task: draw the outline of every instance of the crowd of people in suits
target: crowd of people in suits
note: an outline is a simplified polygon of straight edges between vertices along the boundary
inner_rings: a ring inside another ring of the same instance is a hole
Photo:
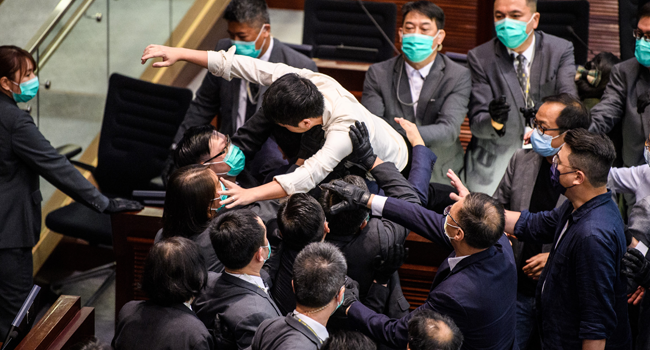
[[[445,12],[431,1],[412,1],[402,6],[401,54],[368,68],[361,102],[331,77],[318,73],[314,62],[273,37],[265,0],[232,0],[224,13],[230,38],[221,40],[213,52],[149,45],[142,54],[142,63],[155,58],[154,67],[167,67],[183,60],[209,69],[176,135],[162,176],[166,187],[163,224],[148,255],[141,285],[149,300],[128,302],[120,311],[112,346],[117,350],[154,349],[650,349],[650,253],[650,115],[650,4],[639,9],[635,57],[621,63],[612,53],[600,53],[583,66],[576,66],[571,42],[536,30],[540,19],[536,0],[494,0],[495,38],[469,51],[465,67],[440,52],[445,38]],[[0,203],[0,263],[11,268],[0,271],[0,337],[31,286],[31,251],[40,230],[39,174],[76,200],[106,214],[143,208],[137,201],[103,196],[51,147],[16,103],[29,100],[38,88],[34,59],[22,49],[3,45],[0,54],[0,192],[7,200]],[[425,302],[412,312],[402,290],[398,270],[409,257],[405,242],[411,231],[451,252],[438,268]],[[472,139],[464,153],[459,137],[464,117],[469,117]],[[622,131],[616,146],[606,134],[619,124]],[[218,115],[218,128],[209,124]]]

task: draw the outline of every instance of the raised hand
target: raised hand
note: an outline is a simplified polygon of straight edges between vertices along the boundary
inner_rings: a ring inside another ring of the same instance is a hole
[[[157,58],[162,58],[162,61],[153,63],[152,67],[167,67],[172,65],[178,61],[182,59],[182,53],[184,49],[180,48],[169,47],[161,45],[148,45],[145,49],[141,58],[141,64],[145,64],[148,59]]]
[[[417,145],[425,145],[425,144],[418,129],[417,125],[405,119],[401,118],[394,118],[395,122],[396,122],[405,130],[407,138],[410,144],[414,147]]]
[[[447,173],[447,176],[450,180],[451,185],[458,191],[458,194],[450,193],[450,199],[457,201],[469,194],[470,192],[464,185],[460,179],[453,170],[449,169]]]
[[[510,111],[510,105],[506,101],[506,96],[502,96],[497,99],[493,99],[489,104],[488,109],[491,119],[495,122],[502,125],[506,123],[508,119],[508,115]]]

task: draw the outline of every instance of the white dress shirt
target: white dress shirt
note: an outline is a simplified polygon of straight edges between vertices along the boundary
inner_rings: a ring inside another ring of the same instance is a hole
[[[464,256],[456,257],[452,257],[448,258],[448,262],[450,269],[451,272],[455,266],[462,260],[468,257],[470,255],[466,255]]]
[[[413,106],[414,114],[417,114],[417,106],[419,98],[424,82],[430,71],[435,60],[418,70],[414,68],[406,62],[404,62],[408,78],[412,100],[415,104]]]
[[[532,67],[532,63],[534,59],[535,51],[535,43],[536,41],[534,32],[531,34],[533,37],[531,44],[522,54],[526,60],[526,65],[525,67],[526,73],[530,78],[530,68]],[[509,48],[507,48],[509,55],[512,56],[514,55],[515,59],[513,61],[513,65],[516,71],[518,64],[516,58],[519,54]]]
[[[231,273],[224,271],[226,273],[230,275],[252,284],[258,287],[268,294],[268,289],[265,284],[263,280],[260,276],[256,276],[245,274],[237,274]]]
[[[294,310],[294,315],[310,327],[318,338],[323,342],[329,337],[329,334],[326,327],[304,314],[299,313],[298,311]]]
[[[326,140],[324,146],[314,155],[292,173],[274,177],[288,195],[308,192],[324,179],[342,159],[352,153],[352,144],[348,134],[350,126],[357,121],[365,122],[369,132],[371,144],[376,155],[385,162],[393,162],[400,171],[404,169],[408,161],[408,150],[404,138],[384,120],[370,113],[354,96],[331,77],[305,69],[297,69],[281,63],[270,63],[244,56],[236,55],[234,46],[227,51],[208,51],[208,69],[214,75],[229,80],[235,77],[266,86],[270,85],[285,74],[294,73],[313,82],[324,96],[323,128]]]
[[[607,186],[614,194],[623,193],[630,193],[634,194],[638,201],[650,195],[650,166],[644,164],[642,165],[626,168],[611,168],[608,175],[608,181]]]
[[[236,130],[242,126],[245,122],[248,94],[246,88],[246,81],[242,79],[240,86],[239,98],[238,107],[238,113],[236,123]],[[270,42],[269,46],[263,55],[258,59],[268,62],[273,48],[273,38],[269,36]],[[261,99],[258,98],[258,101],[254,101],[257,102]]]

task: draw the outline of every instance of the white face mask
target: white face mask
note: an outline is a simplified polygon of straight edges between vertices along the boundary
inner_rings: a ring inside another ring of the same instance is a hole
[[[449,239],[451,241],[455,240],[455,237],[452,237],[448,234],[447,229],[448,225],[449,227],[448,220],[449,216],[445,217],[444,228],[444,232],[445,234]]]

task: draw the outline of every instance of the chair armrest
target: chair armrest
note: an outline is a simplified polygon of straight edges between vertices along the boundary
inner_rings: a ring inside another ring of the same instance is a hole
[[[91,173],[95,173],[93,172],[97,169],[93,166],[88,164],[73,160],[69,160],[71,161],[69,162],[78,167],[91,172]]]
[[[56,148],[56,151],[60,154],[64,156],[68,159],[70,159],[82,152],[82,147],[78,145],[72,144],[66,144]]]

